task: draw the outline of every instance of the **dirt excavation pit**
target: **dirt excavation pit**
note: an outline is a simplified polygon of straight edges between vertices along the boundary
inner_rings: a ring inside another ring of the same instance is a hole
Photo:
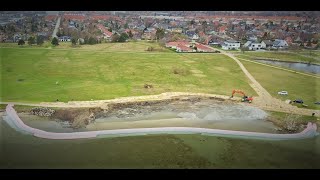
[[[170,99],[141,101],[120,103],[114,102],[110,103],[103,109],[98,107],[94,108],[60,108],[56,109],[52,116],[48,118],[59,123],[62,128],[74,129],[75,131],[84,130],[84,131],[109,129],[126,128],[177,126],[204,127],[219,129],[223,129],[264,132],[285,133],[284,123],[279,124],[277,119],[271,118],[268,113],[256,107],[250,106],[247,104],[236,101],[214,97],[192,96],[175,96]],[[299,128],[292,132],[300,131],[304,127],[304,123],[299,123]],[[276,130],[281,128],[281,131]]]
[[[125,121],[132,122],[142,120],[148,120],[178,118],[182,118],[188,121],[197,120],[209,122],[217,122],[239,120],[245,121],[266,119],[267,113],[260,109],[243,104],[235,101],[216,98],[193,96],[181,96],[170,99],[150,101],[129,102],[123,103],[110,103],[106,109],[96,108],[71,108],[57,109],[51,118],[62,120],[62,123],[68,122],[71,128],[84,128],[88,125],[93,123]]]

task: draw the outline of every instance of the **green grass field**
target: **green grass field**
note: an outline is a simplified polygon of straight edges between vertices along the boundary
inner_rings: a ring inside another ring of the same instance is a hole
[[[313,50],[307,51],[309,50],[305,50],[303,51],[299,51],[298,53],[303,55],[315,57],[320,58],[320,51],[318,50]]]
[[[155,135],[128,137],[112,138],[85,139],[81,140],[49,140],[34,137],[17,132],[8,126],[5,122],[0,120],[0,128],[2,131],[0,134],[0,168],[319,168],[319,152],[317,148],[320,143],[320,138],[291,141],[264,141],[245,139],[235,139],[210,136],[192,135]]]
[[[320,109],[320,105],[316,105],[313,103],[320,100],[320,79],[307,76],[300,75],[295,73],[269,67],[249,62],[241,60],[242,63],[255,78],[271,95],[275,97],[283,100],[290,99],[292,100],[300,98],[304,100],[304,103],[308,105],[308,108]],[[288,91],[288,96],[281,96],[276,93],[283,90]]]
[[[116,52],[147,52],[148,47],[153,47],[155,50],[155,52],[171,52],[169,49],[162,47],[157,43],[152,41],[134,41],[136,42],[122,43],[104,43],[92,45],[79,45],[73,46],[72,47],[71,42],[59,42],[59,46],[54,46],[52,45],[48,42],[46,42],[42,45],[31,45],[31,46],[27,44],[20,46],[16,44],[18,43],[0,43],[0,47],[5,48],[11,48],[28,49],[32,48],[33,49],[49,49],[64,50],[69,49],[85,51],[95,51]]]
[[[65,47],[65,49],[58,47],[52,49],[40,48],[0,48],[1,60],[2,83],[1,90],[1,101],[24,102],[51,102],[57,99],[64,102],[72,100],[91,100],[110,99],[119,97],[156,94],[173,91],[188,92],[195,92],[212,93],[230,95],[233,88],[241,89],[251,95],[256,95],[254,91],[248,84],[248,80],[239,67],[232,59],[220,54],[180,54],[164,49],[155,43],[143,42],[132,42],[116,44],[108,43],[90,46],[91,49],[82,47],[78,48]],[[151,53],[145,50],[151,45],[157,50]],[[144,89],[144,84],[152,84],[154,88],[148,89]]]

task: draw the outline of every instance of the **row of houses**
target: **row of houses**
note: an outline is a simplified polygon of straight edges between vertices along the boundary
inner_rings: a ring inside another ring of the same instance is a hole
[[[248,41],[242,46],[247,48],[250,50],[254,50],[254,51],[258,50],[267,49],[285,49],[289,47],[287,42],[285,40],[275,39],[273,42],[269,40],[265,40],[260,42],[254,41]],[[222,49],[227,50],[236,50],[240,49],[241,45],[240,41],[229,40],[227,41],[226,41],[221,45]]]
[[[97,26],[99,30],[103,33],[103,38],[107,40],[110,40],[113,34],[113,33],[109,31],[106,27],[101,24],[98,24]]]
[[[170,42],[166,43],[166,47],[170,48],[175,49],[176,52],[214,52],[214,49],[208,46],[198,43],[194,42],[182,41],[177,41],[175,42]]]

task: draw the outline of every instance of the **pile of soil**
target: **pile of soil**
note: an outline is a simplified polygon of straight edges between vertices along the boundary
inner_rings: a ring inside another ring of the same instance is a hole
[[[76,129],[78,128],[82,128],[89,124],[90,123],[95,120],[96,116],[95,114],[100,114],[98,113],[103,111],[102,110],[101,108],[62,108],[64,109],[59,109],[55,111],[55,113],[50,117],[54,118],[59,119],[63,121],[68,121],[71,125],[71,127]]]

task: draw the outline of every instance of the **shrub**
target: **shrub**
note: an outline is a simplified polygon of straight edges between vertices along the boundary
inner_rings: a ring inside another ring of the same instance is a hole
[[[172,71],[174,75],[175,74],[176,74],[180,75],[185,76],[190,74],[190,71],[187,69],[174,67]]]
[[[147,51],[154,51],[154,48],[153,47],[149,47],[148,46]]]

